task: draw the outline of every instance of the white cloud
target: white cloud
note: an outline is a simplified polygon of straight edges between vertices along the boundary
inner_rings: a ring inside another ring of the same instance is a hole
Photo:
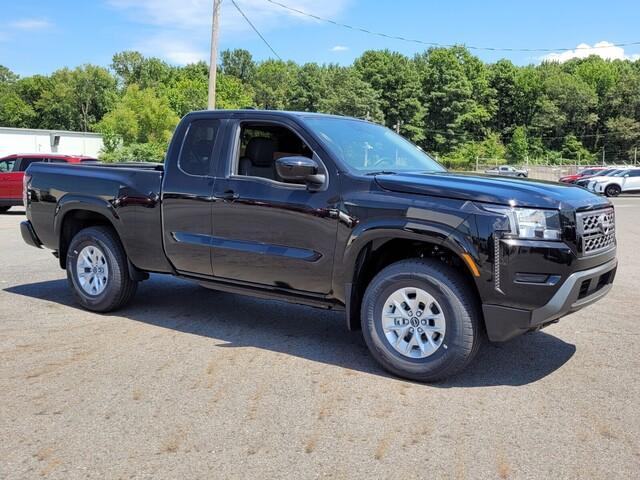
[[[182,64],[200,60],[208,60],[208,51],[211,33],[212,7],[212,0],[106,0],[112,7],[123,12],[134,22],[159,28],[157,35],[148,36],[133,47],[148,55],[154,55],[176,63]],[[262,33],[271,30],[288,28],[297,23],[304,22],[309,24],[318,23],[316,20],[282,8],[263,0],[236,0],[239,6]],[[231,2],[223,1],[220,16],[221,40],[240,36],[255,35]],[[287,5],[300,10],[328,17],[338,16],[352,0],[287,0]]]
[[[176,39],[173,35],[162,34],[150,37],[134,46],[134,49],[138,50],[145,54],[163,58],[173,63],[183,65],[191,63],[195,63],[201,60],[208,61],[209,57],[209,52],[200,49],[194,46],[192,42]]]
[[[620,59],[618,60],[630,59],[635,60],[640,58],[640,55],[626,55],[623,47],[617,46],[610,42],[605,41],[601,41],[592,46],[584,43],[577,46],[575,50],[570,50],[557,53],[551,53],[542,57],[541,61],[549,61],[563,63],[571,59],[578,58],[585,58],[594,55],[598,56],[604,59],[611,60]]]
[[[48,20],[41,18],[26,18],[11,22],[9,25],[12,28],[20,30],[38,30],[45,29],[51,26],[51,24]]]
[[[329,49],[333,52],[341,52],[349,50],[349,47],[341,45],[337,45]]]
[[[106,0],[110,5],[126,12],[137,22],[179,29],[188,29],[196,27],[207,27],[211,24],[212,10],[212,0]],[[263,0],[236,0],[239,6],[255,25],[264,28],[271,28],[288,26],[292,20],[314,22],[318,21],[311,18],[283,8]],[[320,3],[316,0],[288,0],[287,5],[293,8],[322,16],[330,17],[335,16],[342,12],[351,0],[324,0]],[[236,30],[240,29],[244,31],[249,28],[230,1],[222,3],[221,18],[221,27]],[[285,26],[282,21],[287,22]]]

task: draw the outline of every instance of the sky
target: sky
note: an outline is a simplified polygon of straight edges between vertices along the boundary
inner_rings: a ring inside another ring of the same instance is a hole
[[[501,48],[532,49],[555,49],[554,52],[501,52],[473,50],[483,61],[492,62],[505,57],[520,65],[541,62],[545,57],[565,61],[572,57],[593,53],[609,58],[640,58],[640,45],[617,47],[608,44],[640,42],[640,32],[637,21],[640,16],[640,0],[590,0],[485,1],[397,0],[277,0],[282,3],[308,13],[365,29],[427,42]],[[0,64],[23,76],[39,73],[46,74],[63,67],[73,67],[86,63],[108,66],[114,53],[125,50],[137,50],[178,65],[209,58],[212,0],[92,0],[22,1],[0,0]],[[380,37],[342,28],[289,11],[266,0],[234,0],[282,58],[300,63],[311,62],[348,64],[368,49],[391,49],[411,56],[426,49],[425,45]],[[223,0],[219,36],[221,49],[243,48],[251,51],[256,59],[261,60],[275,56],[240,15],[230,0]]]

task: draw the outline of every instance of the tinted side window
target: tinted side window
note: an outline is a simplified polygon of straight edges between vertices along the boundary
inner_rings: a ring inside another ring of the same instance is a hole
[[[14,167],[15,161],[17,160],[13,159],[8,160],[0,161],[0,172],[3,173],[12,172]]]
[[[189,126],[180,154],[178,162],[179,167],[185,172],[192,175],[205,176],[209,174],[212,170],[212,156],[215,142],[220,123],[219,120],[207,119],[194,120]]]
[[[42,158],[21,158],[19,162],[18,172],[19,171],[26,171],[27,168],[33,163],[39,162],[43,162],[46,160]]]
[[[46,160],[50,163],[67,163],[66,161],[61,159],[55,158],[50,158]]]
[[[631,170],[629,176],[632,177],[640,177],[640,169],[637,170],[633,169],[635,170]]]

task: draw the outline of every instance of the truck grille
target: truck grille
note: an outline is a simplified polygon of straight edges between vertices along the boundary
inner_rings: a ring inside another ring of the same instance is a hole
[[[593,212],[587,212],[577,213],[577,231],[582,247],[582,255],[592,255],[615,246],[616,242],[615,233],[615,216],[613,207]]]

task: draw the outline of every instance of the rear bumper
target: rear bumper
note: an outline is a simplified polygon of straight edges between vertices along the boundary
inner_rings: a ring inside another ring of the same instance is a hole
[[[525,310],[495,305],[483,304],[483,310],[488,336],[491,341],[498,342],[506,341],[525,332],[537,329],[555,322],[562,317],[596,302],[607,294],[612,286],[617,267],[617,259],[613,258],[606,263],[587,270],[576,272],[570,275],[546,304],[533,310]]]
[[[20,228],[21,234],[23,239],[27,244],[37,248],[42,248],[42,243],[36,234],[30,221],[22,221],[20,224]]]

